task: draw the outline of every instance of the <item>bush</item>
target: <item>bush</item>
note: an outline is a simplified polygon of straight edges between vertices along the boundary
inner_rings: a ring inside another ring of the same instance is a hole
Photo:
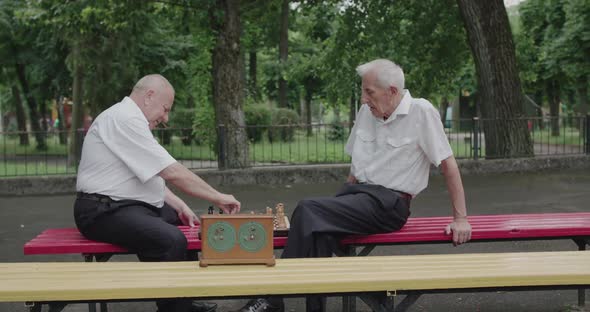
[[[290,109],[284,108],[279,108],[272,111],[272,126],[268,133],[270,142],[276,141],[291,142],[294,140],[295,128],[299,121],[299,117],[296,111]]]
[[[207,105],[202,107],[197,108],[194,116],[193,125],[193,134],[198,145],[199,144],[206,144],[217,154],[217,135],[215,117],[214,109],[211,105]]]
[[[271,123],[271,113],[269,108],[263,105],[250,105],[245,107],[244,114],[245,112],[245,121],[247,126],[247,134],[250,141],[256,143],[261,141],[263,136],[264,131],[266,130]]]
[[[171,113],[171,117],[169,121],[171,128],[179,129],[179,132],[182,144],[186,146],[190,145],[194,138],[195,138],[195,134],[193,132],[193,122],[195,115],[195,110],[186,108],[178,108]]]
[[[347,135],[345,127],[341,126],[343,125],[339,123],[331,123],[329,127],[327,136],[329,140],[334,141],[340,141],[344,140],[345,136]]]

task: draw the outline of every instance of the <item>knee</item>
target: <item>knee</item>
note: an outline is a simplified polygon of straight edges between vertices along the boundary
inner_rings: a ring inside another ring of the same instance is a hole
[[[160,256],[160,261],[178,261],[185,260],[186,256],[186,252],[188,245],[186,237],[181,231],[174,227],[174,230],[168,231],[160,237],[159,242],[159,249],[162,253]]]
[[[293,219],[295,219],[301,217],[301,218],[305,218],[315,209],[319,206],[317,201],[313,199],[304,199],[299,201],[293,213],[292,218]]]
[[[171,249],[178,249],[183,251],[184,252],[186,251],[188,244],[186,237],[181,230],[177,230],[170,233],[168,239],[167,237],[168,243],[168,247]]]

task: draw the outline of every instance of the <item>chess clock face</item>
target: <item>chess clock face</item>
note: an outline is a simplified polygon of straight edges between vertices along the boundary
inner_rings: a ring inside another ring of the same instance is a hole
[[[251,252],[257,252],[265,246],[267,239],[268,235],[264,227],[260,223],[256,222],[247,222],[242,224],[239,229],[238,238],[241,249]]]
[[[210,247],[215,250],[219,252],[225,252],[233,248],[235,244],[236,234],[234,227],[230,223],[222,221],[217,221],[210,226],[207,232],[207,240]]]

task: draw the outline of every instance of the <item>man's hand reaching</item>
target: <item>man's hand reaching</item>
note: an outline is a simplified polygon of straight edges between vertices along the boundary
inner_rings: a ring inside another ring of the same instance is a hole
[[[467,242],[471,239],[471,233],[472,229],[470,224],[466,218],[456,218],[453,222],[448,225],[445,230],[445,234],[448,235],[453,234],[453,245],[455,246],[463,244]]]

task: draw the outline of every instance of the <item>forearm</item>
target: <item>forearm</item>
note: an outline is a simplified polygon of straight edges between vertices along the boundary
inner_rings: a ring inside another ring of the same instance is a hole
[[[179,163],[174,163],[161,171],[159,175],[167,181],[182,191],[192,196],[216,203],[221,194],[195,174]],[[177,196],[178,200],[180,200]]]
[[[455,219],[467,218],[467,213],[465,197],[464,190],[460,173],[457,163],[454,157],[452,156],[442,161],[442,171],[445,178],[446,183],[448,191],[449,192],[453,210],[453,215]]]
[[[165,187],[165,202],[169,205],[176,211],[178,212],[183,210],[184,209],[190,209],[186,203],[180,198],[176,195],[167,187]]]

